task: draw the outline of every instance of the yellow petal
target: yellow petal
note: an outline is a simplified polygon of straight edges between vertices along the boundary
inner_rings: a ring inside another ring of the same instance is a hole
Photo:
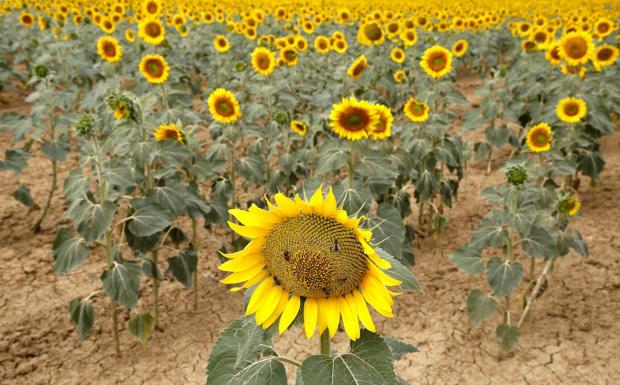
[[[232,259],[225,262],[218,266],[218,269],[223,271],[230,272],[239,272],[250,268],[264,261],[264,257],[260,254],[254,254],[238,258]]]
[[[327,317],[325,311],[320,311],[320,307],[319,305],[319,310],[317,320],[318,336],[322,335],[324,331],[328,328],[327,323]],[[320,300],[316,302],[320,304]]]
[[[387,261],[379,257],[379,256],[375,251],[366,241],[362,240],[360,240],[361,245],[362,244],[365,254],[369,257],[372,262],[382,269],[386,270],[392,267],[392,265]]]
[[[322,184],[313,194],[310,200],[310,204],[313,208],[313,211],[318,214],[322,214],[323,210],[323,201]]]
[[[294,320],[299,312],[300,306],[300,297],[297,295],[293,295],[286,304],[279,322],[279,334],[282,334],[290,325]]]
[[[232,273],[228,276],[219,281],[225,284],[234,284],[244,282],[249,280],[253,278],[262,271],[263,267],[266,265],[264,261],[246,270]]]
[[[258,306],[264,302],[266,296],[271,290],[273,283],[273,279],[270,277],[258,285],[252,294],[248,303],[245,315],[246,316],[250,315],[254,313],[258,310]]]
[[[278,206],[287,217],[291,217],[298,216],[300,212],[300,210],[294,202],[294,201],[290,199],[281,193],[277,193],[274,198]]]
[[[295,194],[295,201],[297,205],[301,210],[302,214],[311,214],[313,213],[312,208],[309,204],[300,197],[299,194]]]
[[[259,207],[254,204],[252,204],[249,209],[249,212],[253,215],[260,216],[261,220],[265,223],[273,224],[277,224],[281,222],[281,218],[276,215],[273,213],[267,210],[265,210]]]
[[[244,283],[241,287],[244,288],[248,288],[253,286],[261,282],[265,279],[271,275],[266,271],[262,271],[253,278]]]
[[[319,312],[324,312],[325,314],[330,335],[332,337],[336,334],[338,327],[340,319],[340,312],[339,303],[337,297],[330,297],[320,302],[319,303]]]
[[[324,202],[323,207],[323,215],[328,217],[332,217],[336,216],[337,208],[337,204],[335,196],[333,192],[332,187],[330,187],[327,195]]]
[[[391,306],[387,303],[383,297],[375,292],[372,287],[365,280],[361,282],[360,286],[362,294],[367,303],[371,305],[378,313],[388,318],[393,317],[392,313]]]
[[[387,286],[399,286],[402,282],[398,280],[393,278],[388,275],[383,271],[374,265],[373,264],[369,264],[369,272],[381,282]]]
[[[351,304],[350,300],[352,300],[353,304],[356,308],[358,317],[362,324],[365,328],[372,332],[376,332],[376,328],[372,319],[369,311],[365,301],[362,295],[357,289],[352,292],[352,298],[347,298],[348,302]]]
[[[250,241],[242,250],[232,253],[224,253],[220,252],[220,254],[227,258],[232,259],[255,253],[261,252],[262,248],[266,242],[266,238],[257,238]]]
[[[272,287],[270,292],[265,301],[260,306],[255,316],[256,318],[256,323],[259,325],[263,324],[274,313],[282,295],[282,287],[279,285],[275,285],[277,286]]]
[[[229,221],[228,220],[228,225],[233,231],[247,239],[253,239],[261,237],[266,237],[271,233],[271,229],[255,227],[242,226]]]
[[[287,218],[287,216],[283,210],[277,206],[274,206],[267,197],[265,194],[265,199],[268,206],[270,212],[275,215],[281,218],[282,219]]]
[[[279,301],[277,306],[275,310],[269,318],[262,324],[262,329],[266,329],[273,325],[278,318],[282,313],[287,303],[288,299],[288,292],[282,289],[282,293]]]
[[[349,304],[343,296],[338,297],[340,311],[342,318],[345,331],[351,340],[357,340],[360,336],[360,330],[357,315],[356,308],[349,306]]]
[[[373,291],[382,297],[391,307],[394,302],[391,293],[386,286],[381,283],[380,281],[370,274],[367,274],[364,278],[367,282],[367,284],[371,286]]]
[[[236,209],[230,209],[228,212],[238,220],[242,224],[249,227],[266,228],[272,228],[271,224],[263,220],[262,215],[256,215],[244,210]]]
[[[307,339],[312,338],[316,327],[318,310],[317,301],[315,298],[306,298],[304,305],[304,322],[305,332]]]

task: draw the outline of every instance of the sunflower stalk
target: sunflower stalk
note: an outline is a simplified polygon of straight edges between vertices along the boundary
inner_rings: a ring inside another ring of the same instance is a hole
[[[198,308],[198,266],[192,273],[193,308],[195,312]],[[192,238],[191,242],[192,248],[198,258],[198,245],[197,226],[197,222],[198,222],[196,218],[192,218]]]
[[[328,330],[326,330],[321,334],[320,339],[320,354],[329,356],[331,355],[330,346],[330,338]]]
[[[57,161],[51,158],[52,174],[52,179],[50,189],[47,196],[44,206],[41,213],[32,228],[32,231],[35,233],[39,232],[41,228],[41,225],[47,214],[51,205],[52,199],[57,188]],[[53,142],[55,134],[55,128],[51,116],[48,121],[49,121],[50,134],[50,138]]]
[[[553,259],[548,259],[545,264],[541,273],[536,282],[536,284],[532,292],[528,298],[526,304],[525,308],[516,327],[520,328],[525,320],[531,308],[532,304],[537,297],[540,290],[543,284],[546,279],[546,277],[551,269],[553,263]]]
[[[153,310],[155,327],[159,327],[159,292],[160,280],[157,276],[153,276],[153,289],[152,293],[153,301]],[[151,253],[151,258],[155,268],[157,268],[158,258],[158,248],[154,248]]]

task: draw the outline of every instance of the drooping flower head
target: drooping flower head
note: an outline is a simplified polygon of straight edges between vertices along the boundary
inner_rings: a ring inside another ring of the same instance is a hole
[[[367,59],[364,55],[360,55],[349,67],[347,71],[348,76],[349,76],[354,79],[358,79],[362,74],[364,70],[368,65],[368,63]]]
[[[182,131],[174,124],[169,124],[165,125],[160,125],[158,128],[154,130],[154,136],[157,142],[158,141],[171,140],[175,140],[181,143],[184,143],[184,139]]]
[[[307,132],[308,127],[307,127],[306,123],[303,122],[298,120],[293,120],[290,122],[290,126],[291,130],[302,136],[305,136]]]
[[[218,268],[231,273],[220,282],[227,284],[241,284],[231,290],[255,287],[246,309],[246,316],[254,315],[257,324],[266,329],[278,321],[279,332],[283,334],[301,311],[306,337],[311,339],[317,329],[320,336],[327,329],[330,336],[334,336],[341,321],[348,336],[353,340],[360,338],[360,321],[364,328],[374,332],[375,326],[368,310],[368,304],[384,317],[392,317],[393,296],[397,294],[389,290],[387,286],[396,286],[401,283],[384,272],[392,265],[380,256],[371,245],[372,232],[359,227],[360,218],[350,218],[345,210],[338,209],[335,197],[331,189],[325,197],[320,186],[308,201],[297,195],[292,200],[280,193],[275,195],[275,205],[267,201],[269,211],[253,205],[247,210],[233,209],[229,211],[242,225],[229,222],[229,226],[238,234],[250,240],[249,244],[241,251],[223,255],[229,259]]]

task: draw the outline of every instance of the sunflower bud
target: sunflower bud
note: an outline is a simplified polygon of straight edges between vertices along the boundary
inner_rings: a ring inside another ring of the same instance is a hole
[[[500,75],[501,77],[505,77],[507,74],[508,67],[504,64],[503,64],[499,66]]]
[[[78,39],[78,35],[74,32],[72,32],[69,36],[71,40],[76,40]]]
[[[527,173],[526,169],[521,166],[515,166],[506,172],[506,176],[509,183],[515,186],[522,186],[527,179]]]
[[[241,62],[237,62],[235,66],[235,70],[238,72],[243,72],[245,70],[246,66],[246,64],[245,63],[240,61]]]
[[[49,72],[47,66],[46,66],[43,64],[39,64],[35,66],[34,71],[35,75],[40,78],[45,78],[48,74]]]
[[[79,117],[75,127],[77,134],[81,136],[86,137],[92,136],[94,132],[95,122],[94,117],[90,114],[86,113],[82,113]]]
[[[139,122],[139,118],[136,107],[133,101],[125,94],[114,93],[108,97],[106,101],[109,107],[113,110],[116,120],[127,119],[134,122]]]
[[[279,124],[284,125],[287,123],[288,119],[288,117],[286,113],[281,111],[281,112],[276,113],[274,120]]]

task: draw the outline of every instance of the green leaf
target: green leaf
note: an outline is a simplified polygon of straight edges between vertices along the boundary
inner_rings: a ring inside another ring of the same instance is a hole
[[[360,338],[350,343],[350,354],[356,355],[373,368],[382,376],[386,384],[392,385],[396,385],[396,379],[394,371],[394,367],[390,349],[382,337],[364,328],[361,332]]]
[[[76,218],[77,224],[77,229],[80,234],[89,244],[99,238],[108,228],[111,224],[117,207],[111,201],[106,201],[101,204],[97,203],[95,204],[87,200],[85,200],[80,203],[81,208],[79,217]]]
[[[12,196],[18,201],[23,204],[27,207],[31,208],[35,207],[35,204],[30,193],[30,191],[28,187],[24,185],[20,185],[13,193]]]
[[[77,339],[81,341],[87,338],[94,323],[94,312],[92,304],[88,301],[84,301],[79,299],[73,299],[70,303],[68,309],[72,320],[77,326]]]
[[[380,372],[356,354],[349,353],[335,356],[317,355],[311,356],[302,362],[302,377],[304,385],[389,385],[396,382],[388,383]]]
[[[523,268],[520,262],[503,261],[498,257],[492,257],[487,264],[487,279],[495,295],[498,299],[510,294],[514,288],[518,286],[523,277]]]
[[[155,187],[148,193],[147,197],[157,203],[158,205],[167,209],[171,212],[178,215],[185,210],[185,198],[181,191],[181,186],[161,186]]]
[[[0,161],[0,171],[8,170],[12,171],[16,174],[18,174],[27,166],[27,162],[30,157],[30,153],[22,149],[16,148],[5,150],[5,159],[2,161]]]
[[[496,301],[492,298],[484,293],[479,289],[473,289],[470,293],[467,299],[467,312],[469,321],[471,325],[475,325],[492,317],[496,310]]]
[[[59,138],[53,141],[44,141],[41,146],[41,150],[49,159],[61,162],[65,161],[67,156],[70,152],[70,145],[65,135],[61,135]]]
[[[101,277],[104,291],[113,299],[121,305],[133,309],[137,304],[139,293],[141,269],[137,263],[130,261],[121,263],[114,261],[112,267],[104,271]]]
[[[479,226],[474,233],[470,242],[470,246],[478,250],[488,247],[496,247],[504,244],[507,238],[507,232],[500,218],[493,214],[497,214],[498,213],[491,212],[486,218],[482,220]]]
[[[377,209],[377,216],[370,219],[369,223],[373,230],[374,242],[381,245],[381,247],[393,256],[402,257],[403,249],[403,243],[405,235],[405,229],[403,225],[403,221],[397,208],[388,203],[381,203]]]
[[[162,277],[161,273],[158,267],[153,260],[149,259],[150,258],[143,257],[142,260],[142,273],[149,278],[161,279]]]
[[[384,271],[391,277],[397,279],[401,281],[400,287],[404,290],[423,291],[421,286],[417,279],[413,275],[408,268],[391,255],[386,252],[380,248],[375,248],[375,250],[379,255],[382,258],[389,262],[392,266],[389,270]]]
[[[146,204],[137,209],[131,217],[128,226],[129,231],[133,234],[139,237],[146,237],[162,230],[168,226],[173,216],[170,211],[158,205],[152,204]]]
[[[419,197],[419,201],[425,202],[429,200],[433,196],[437,189],[439,184],[436,178],[432,173],[427,170],[423,170],[425,171],[421,172],[418,179],[415,183],[416,192]]]
[[[338,170],[345,166],[349,156],[347,146],[341,146],[337,141],[333,141],[322,146],[316,156],[314,163],[316,175],[324,175],[330,172]]]
[[[517,343],[521,333],[518,327],[504,324],[501,324],[496,329],[496,335],[498,342],[504,351],[509,352],[513,350]]]
[[[245,179],[256,184],[261,184],[265,182],[267,175],[267,163],[262,159],[251,157],[247,157],[242,159],[237,160],[235,166],[240,175]]]
[[[188,250],[180,253],[176,256],[168,258],[169,269],[174,277],[181,283],[188,288],[192,286],[192,273],[196,270],[197,264],[197,257],[196,253],[192,250]]]
[[[419,349],[415,346],[390,337],[383,337],[384,342],[388,345],[391,351],[392,357],[395,361],[399,360],[407,353],[412,353],[419,352]]]
[[[79,199],[85,197],[89,190],[90,184],[90,177],[83,174],[81,169],[75,169],[71,171],[69,176],[65,179],[63,188],[68,200],[72,200]]]
[[[481,273],[484,269],[484,260],[481,255],[480,251],[468,246],[462,246],[453,253],[450,258],[455,265],[459,268],[465,272],[470,274],[477,275]]]
[[[581,155],[578,164],[578,170],[589,176],[593,179],[598,179],[600,172],[604,169],[605,162],[600,153],[596,152],[589,152]]]
[[[129,321],[129,329],[132,334],[138,338],[140,342],[144,345],[148,342],[149,336],[155,325],[155,321],[154,317],[149,314],[151,313],[146,313],[142,314],[137,314],[136,317]]]
[[[52,247],[52,253],[54,260],[54,273],[65,273],[70,271],[81,264],[89,255],[89,249],[85,241],[81,238],[72,238],[71,230],[67,228],[61,228],[58,232]]]
[[[548,230],[539,226],[532,226],[529,233],[526,237],[522,235],[521,246],[528,255],[542,257],[546,259],[555,258],[558,254],[557,245],[554,238]]]

